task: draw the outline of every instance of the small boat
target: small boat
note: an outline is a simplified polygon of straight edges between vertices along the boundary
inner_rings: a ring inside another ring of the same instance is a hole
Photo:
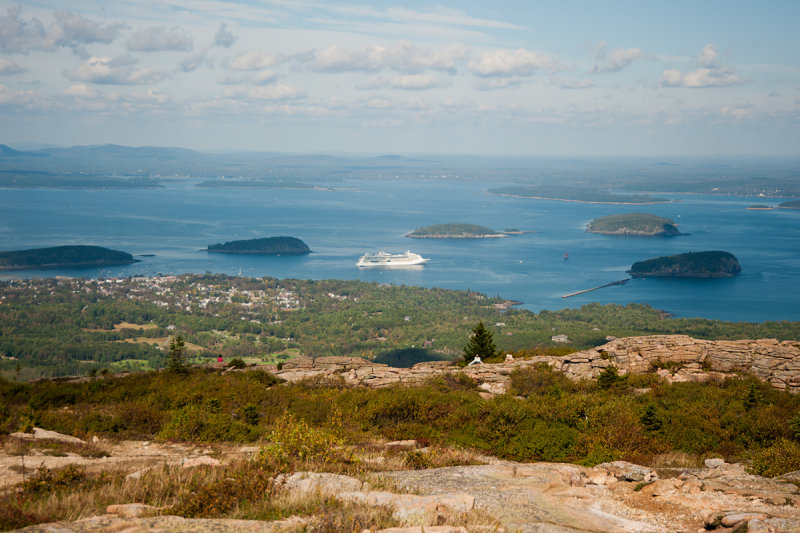
[[[569,257],[568,253],[564,253],[564,257],[563,258],[564,260],[568,260],[569,258]]]
[[[422,265],[430,260],[428,258],[424,258],[418,254],[407,251],[401,254],[391,254],[380,250],[378,253],[374,254],[365,253],[355,264],[359,267],[404,267]]]

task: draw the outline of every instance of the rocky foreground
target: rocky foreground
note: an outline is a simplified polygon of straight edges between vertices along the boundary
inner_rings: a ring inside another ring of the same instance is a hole
[[[382,530],[388,532],[487,532],[491,531],[553,533],[596,532],[800,532],[800,471],[773,480],[749,474],[741,464],[729,464],[721,459],[707,459],[703,468],[665,468],[656,470],[621,461],[601,464],[591,468],[570,464],[548,463],[525,464],[488,459],[492,464],[380,473],[363,480],[330,473],[298,472],[275,479],[283,495],[299,498],[311,496],[386,508],[406,526]],[[314,517],[292,517],[274,522],[222,519],[192,519],[161,515],[158,508],[136,503],[107,506],[107,514],[80,520],[37,525],[20,530],[41,533],[180,531],[215,532],[292,532],[312,530]],[[175,449],[141,443],[127,443],[131,455],[138,455],[144,447],[165,452],[163,459],[154,454],[146,461],[176,461]],[[183,457],[184,468],[211,467],[221,464],[217,459],[191,460]],[[112,456],[120,454],[117,466],[130,470],[133,477],[143,465],[123,462],[121,447]],[[473,520],[464,526],[435,526],[460,515]],[[384,446],[414,448],[420,444],[414,441],[398,441]],[[426,448],[416,448],[417,453],[426,453]]]

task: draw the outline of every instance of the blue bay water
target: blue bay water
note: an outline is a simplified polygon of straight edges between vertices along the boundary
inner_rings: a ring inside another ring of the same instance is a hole
[[[674,202],[648,206],[603,205],[489,196],[486,185],[476,183],[347,181],[334,190],[213,189],[195,188],[192,181],[157,189],[127,190],[5,189],[0,194],[0,249],[10,250],[67,244],[93,244],[140,254],[156,254],[130,266],[73,270],[17,271],[3,277],[85,276],[92,277],[214,272],[249,276],[310,279],[332,278],[474,290],[524,302],[523,307],[534,310],[576,307],[589,303],[646,303],[675,315],[739,321],[800,320],[800,210],[753,211],[745,208],[754,203],[779,203],[772,200],[713,196],[666,194]],[[737,278],[700,280],[635,279],[627,283],[565,299],[561,295],[626,278],[625,270],[635,261],[663,255],[702,250],[726,250],[737,256],[744,270]],[[687,236],[665,239],[631,238],[586,234],[585,223],[600,215],[642,211],[673,218]],[[212,254],[202,251],[210,243],[286,234],[303,239],[315,253],[298,257],[247,256]],[[403,235],[421,226],[452,222],[475,223],[499,230],[510,227],[537,232],[500,239],[464,240],[416,240]],[[431,259],[423,268],[396,270],[360,270],[353,264],[363,252],[380,250],[400,252],[409,249]]]

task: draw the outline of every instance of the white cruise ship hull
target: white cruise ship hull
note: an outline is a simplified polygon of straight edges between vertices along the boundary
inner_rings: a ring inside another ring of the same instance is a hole
[[[356,262],[356,266],[360,268],[397,268],[410,267],[422,265],[428,262],[429,258],[424,258],[418,254],[408,251],[402,254],[390,254],[382,251],[375,254],[365,254]]]

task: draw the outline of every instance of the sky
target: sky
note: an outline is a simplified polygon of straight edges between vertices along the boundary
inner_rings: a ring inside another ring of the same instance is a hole
[[[65,146],[108,143],[138,146],[173,146],[203,150],[245,150],[304,153],[457,154],[569,156],[633,155],[800,155],[800,3],[796,0],[621,1],[601,0],[420,1],[218,0],[35,0],[11,3],[0,1],[0,143],[45,143]]]

